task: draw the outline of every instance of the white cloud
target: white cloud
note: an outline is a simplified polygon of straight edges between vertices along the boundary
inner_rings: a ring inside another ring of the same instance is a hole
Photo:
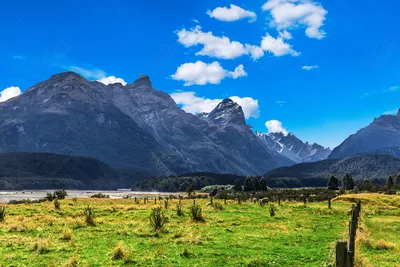
[[[265,11],[269,11],[271,15],[272,19],[269,26],[275,27],[279,30],[283,29],[299,27],[300,26],[306,27],[305,34],[310,38],[321,39],[325,37],[326,33],[321,28],[324,24],[327,12],[320,4],[311,0],[269,0],[261,7]]]
[[[257,17],[256,13],[253,12],[242,8],[233,4],[230,4],[230,7],[218,7],[211,11],[209,10],[208,9],[207,14],[212,18],[214,18],[221,21],[229,22],[236,21],[242,19],[249,18],[249,22],[253,22],[255,21]]]
[[[272,54],[277,57],[289,54],[293,56],[298,56],[301,54],[300,53],[294,50],[290,44],[286,43],[285,42],[284,37],[288,38],[290,33],[286,32],[282,32],[280,36],[276,38],[272,37],[269,33],[266,33],[266,37],[265,35],[262,40],[261,45],[262,50],[266,51]]]
[[[210,99],[203,97],[197,97],[195,92],[176,92],[171,94],[171,96],[177,104],[181,106],[183,110],[190,113],[195,114],[206,112],[207,113],[211,112],[223,99]],[[250,97],[246,97],[232,96],[230,99],[238,104],[242,107],[246,119],[251,117],[258,118],[260,114],[259,109],[258,100],[254,99]]]
[[[244,55],[250,55],[253,59],[257,59],[263,56],[261,49],[259,49],[255,46],[248,44],[243,45],[243,44],[237,41],[231,41],[228,37],[222,36],[223,37],[214,36],[212,32],[204,32],[201,30],[201,26],[197,25],[197,26],[189,30],[183,29],[176,32],[178,38],[178,42],[182,44],[186,47],[190,47],[200,45],[204,46],[200,51],[196,52],[196,55],[208,56],[217,58],[226,59],[234,59]]]
[[[309,71],[315,69],[319,68],[319,66],[317,65],[305,65],[307,66],[303,66],[302,69],[305,70]]]
[[[198,85],[213,84],[220,84],[221,80],[227,77],[231,78],[236,79],[240,77],[247,76],[247,74],[244,69],[243,65],[237,66],[234,71],[230,71],[226,70],[216,61],[209,64],[205,63],[201,61],[198,61],[194,63],[185,63],[178,67],[176,73],[170,76],[175,80],[179,80],[185,82],[184,86]]]
[[[277,103],[275,104],[278,104],[281,108],[285,103],[286,105],[286,101],[280,100],[275,102]]]
[[[106,73],[102,70],[98,69],[88,69],[76,66],[66,66],[64,68],[77,73],[88,79],[93,79],[97,80],[106,77]]]
[[[400,112],[400,109],[395,109],[388,111],[383,114],[385,115],[397,115],[398,112]]]
[[[106,85],[118,83],[120,83],[125,86],[127,83],[123,80],[125,79],[114,77],[116,76],[111,76],[103,78],[102,78],[98,80],[97,81],[102,83]]]
[[[393,86],[389,88],[389,91],[394,92],[400,90],[400,86]]]
[[[270,120],[265,123],[266,128],[267,126],[268,132],[269,133],[283,133],[285,135],[289,134],[288,133],[288,131],[283,127],[281,122],[277,120]]]
[[[15,86],[10,86],[12,87],[9,87],[0,92],[0,102],[4,102],[8,100],[21,94],[22,93],[20,88]]]

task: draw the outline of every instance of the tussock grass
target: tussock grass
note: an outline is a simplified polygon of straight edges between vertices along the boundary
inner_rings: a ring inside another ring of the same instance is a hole
[[[207,220],[203,223],[194,223],[186,217],[178,216],[175,207],[179,204],[179,199],[169,199],[169,210],[162,209],[168,219],[168,231],[153,231],[149,226],[149,215],[152,209],[160,206],[160,201],[137,205],[133,199],[109,199],[90,198],[74,200],[70,199],[62,200],[62,211],[55,210],[52,202],[12,205],[7,205],[7,218],[0,226],[0,263],[7,266],[17,263],[23,266],[61,266],[88,266],[92,264],[106,266],[149,266],[231,266],[261,266],[265,265],[288,266],[322,266],[326,259],[334,242],[343,238],[343,234],[347,229],[349,201],[332,201],[332,209],[328,210],[327,203],[307,203],[307,207],[303,207],[303,203],[283,202],[275,216],[270,218],[268,205],[263,207],[249,202],[244,202],[240,205],[231,201],[223,205],[223,210],[215,211],[214,207],[205,207],[208,200],[196,199],[196,204],[204,208],[201,213]],[[385,209],[378,215],[379,208],[371,205],[362,209],[370,243],[383,248],[372,248],[359,244],[359,256],[375,266],[396,266],[400,237],[396,230],[399,222],[394,219],[398,217],[395,209]],[[95,210],[96,227],[87,227],[84,209],[89,206]],[[194,200],[184,199],[181,204],[188,215]],[[63,241],[64,231],[72,232],[71,241]],[[113,254],[122,255],[117,250],[119,242],[123,257],[119,259],[113,259]],[[392,249],[389,242],[396,244]],[[135,208],[131,211],[126,211],[131,207]],[[382,239],[386,244],[379,244]],[[130,258],[134,255],[134,261]]]

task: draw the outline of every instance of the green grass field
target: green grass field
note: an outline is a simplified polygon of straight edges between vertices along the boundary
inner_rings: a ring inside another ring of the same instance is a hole
[[[163,231],[155,232],[150,228],[149,219],[151,209],[160,205],[148,204],[135,204],[133,199],[79,199],[75,201],[69,199],[60,201],[62,209],[56,210],[52,201],[38,204],[6,205],[7,213],[4,223],[0,223],[0,266],[117,266],[121,265],[132,266],[323,266],[336,240],[343,239],[346,235],[350,198],[332,202],[332,208],[328,210],[327,203],[306,203],[284,202],[279,206],[274,217],[270,216],[269,205],[262,206],[248,202],[240,204],[234,203],[223,204],[223,210],[218,210],[206,205],[207,200],[195,200],[202,206],[205,222],[192,222],[189,216],[189,207],[193,204],[193,200],[183,200],[185,216],[178,216],[176,212],[177,199],[169,201],[169,207],[165,212],[169,219]],[[361,230],[366,232],[364,239],[360,241],[358,260],[360,265],[385,266],[396,266],[399,262],[400,219],[399,218],[400,206],[388,206],[383,209],[369,203],[364,210]],[[96,213],[95,226],[86,226],[83,211],[87,205],[93,207]],[[381,249],[381,241],[385,242],[389,247]]]

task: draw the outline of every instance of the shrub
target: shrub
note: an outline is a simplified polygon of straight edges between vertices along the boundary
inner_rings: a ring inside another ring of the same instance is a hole
[[[202,210],[200,206],[195,204],[190,208],[190,216],[192,221],[197,222],[203,222],[204,220],[203,216],[202,215]]]
[[[177,207],[177,215],[179,216],[183,216],[184,212],[183,214],[183,205],[179,203],[176,207]]]
[[[276,213],[276,208],[272,203],[269,208],[269,212],[271,217],[274,217]]]
[[[114,249],[111,254],[111,255],[112,260],[118,260],[126,258],[128,253],[127,252],[123,242],[121,240]]]
[[[90,197],[93,198],[110,198],[110,196],[106,194],[101,193],[98,193],[94,194]]]
[[[150,224],[153,230],[156,231],[162,231],[165,225],[168,221],[168,219],[164,214],[161,207],[157,207],[152,209],[149,219],[150,220]]]
[[[73,200],[72,201],[75,203],[79,200],[77,199],[79,198],[75,197],[71,199]]]
[[[54,205],[55,209],[59,210],[61,208],[61,204],[59,200],[56,198],[54,201]]]
[[[55,196],[50,192],[48,192],[45,197],[46,200],[50,202],[54,200],[55,198]]]
[[[68,196],[67,192],[64,190],[56,190],[54,193],[55,198],[59,199],[61,200],[66,198],[66,196]]]
[[[95,224],[94,220],[95,216],[95,214],[94,209],[89,206],[87,206],[84,210],[85,221],[88,226],[94,226]]]
[[[167,209],[168,209],[168,203],[169,205],[168,200],[169,199],[165,199],[164,202],[164,208]]]
[[[0,209],[0,222],[4,222],[6,214],[6,208],[5,206],[1,206]]]

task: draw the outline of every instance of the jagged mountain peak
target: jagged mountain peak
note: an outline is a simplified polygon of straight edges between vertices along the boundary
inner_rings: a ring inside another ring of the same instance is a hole
[[[245,116],[241,106],[236,103],[228,98],[221,102],[208,114],[207,119],[208,122],[214,124],[221,126],[233,125],[240,126],[246,126]]]
[[[256,135],[262,143],[268,147],[271,150],[284,156],[293,161],[298,163],[303,162],[311,162],[325,159],[330,155],[331,150],[315,143],[311,145],[307,142],[303,142],[292,133],[284,133],[280,132],[264,134],[264,133],[257,132]]]
[[[138,79],[134,81],[131,85],[136,87],[137,86],[141,86],[145,87],[152,88],[152,83],[149,76],[144,74],[141,74]]]

